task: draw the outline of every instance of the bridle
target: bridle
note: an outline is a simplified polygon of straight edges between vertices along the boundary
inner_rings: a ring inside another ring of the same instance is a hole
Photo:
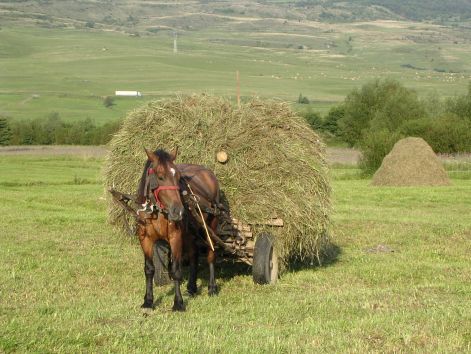
[[[179,191],[180,189],[181,188],[177,185],[173,186],[160,186],[160,185],[155,189],[154,189],[153,193],[157,203],[158,203],[158,207],[162,210],[166,209],[165,208],[163,201],[161,201],[159,197],[159,193],[164,190],[175,190]],[[155,171],[153,168],[149,168],[147,171],[147,179],[153,172],[155,175]]]

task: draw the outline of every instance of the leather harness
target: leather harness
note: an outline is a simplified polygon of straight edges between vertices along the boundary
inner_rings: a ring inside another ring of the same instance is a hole
[[[180,187],[178,185],[174,186],[162,186],[158,185],[158,184],[154,168],[148,168],[147,173],[144,191],[146,197],[152,196],[156,199],[151,201],[155,205],[162,211],[166,210],[165,206],[163,202],[159,197],[159,193],[164,190],[180,190]]]
[[[185,209],[189,210],[193,217],[198,220],[196,212],[196,204],[200,202],[200,198],[192,193],[188,193],[187,186],[188,188],[188,182],[183,175],[179,182],[179,185],[171,186],[159,186],[156,174],[154,168],[148,168],[146,175],[146,178],[144,190],[144,194],[146,198],[146,202],[142,206],[144,208],[138,211],[143,211],[147,214],[146,218],[152,218],[152,213],[161,213],[168,214],[168,211],[165,205],[159,197],[159,193],[164,190],[175,190],[179,191],[185,206]],[[202,208],[205,213],[216,215],[219,214],[219,208],[223,205],[219,205],[219,207],[215,206],[204,207]]]

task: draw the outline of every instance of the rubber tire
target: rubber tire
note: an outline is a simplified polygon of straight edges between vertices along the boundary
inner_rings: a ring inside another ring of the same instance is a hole
[[[273,236],[267,233],[262,233],[257,238],[255,243],[252,268],[253,279],[256,284],[275,284],[278,278],[278,258],[274,246],[274,241]]]
[[[169,274],[170,261],[169,254],[170,250],[167,242],[162,240],[157,240],[154,245],[153,252],[153,258],[155,270],[154,277],[154,282],[156,286],[162,286],[172,283]]]

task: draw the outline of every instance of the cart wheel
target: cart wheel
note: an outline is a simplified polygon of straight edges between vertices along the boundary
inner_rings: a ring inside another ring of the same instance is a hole
[[[262,233],[257,238],[255,243],[252,268],[253,277],[254,283],[263,284],[275,284],[278,277],[278,258],[274,246],[273,236],[267,233]]]
[[[169,284],[171,280],[169,276],[169,246],[167,242],[162,240],[157,240],[154,245],[153,252],[153,258],[155,269],[154,280],[155,286],[161,286]]]

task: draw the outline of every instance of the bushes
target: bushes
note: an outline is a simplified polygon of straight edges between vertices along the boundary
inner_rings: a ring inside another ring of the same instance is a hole
[[[108,143],[112,135],[119,129],[121,122],[110,122],[100,126],[96,126],[90,118],[70,123],[63,122],[57,113],[51,113],[47,119],[37,119],[29,121],[10,121],[11,135],[9,141],[9,145],[39,145],[62,144],[87,145],[100,145]]]
[[[368,174],[374,172],[380,165],[383,158],[400,138],[409,136],[422,138],[438,153],[471,152],[471,82],[467,94],[443,101],[435,94],[420,101],[415,91],[405,88],[398,81],[386,79],[373,81],[366,84],[360,89],[353,90],[341,105],[332,108],[324,119],[319,129],[332,134],[342,139],[350,145],[359,147],[363,153],[363,158],[360,164],[364,172]]]
[[[323,130],[324,123],[319,113],[309,110],[303,114],[303,116],[309,125],[315,130]]]
[[[300,92],[297,102],[300,104],[308,104],[310,103],[309,99],[305,96],[303,96]]]
[[[471,121],[467,121],[456,116],[449,114],[445,116],[433,121],[431,125],[431,129],[429,135],[424,137],[430,144],[434,150],[434,151],[444,153],[469,152],[471,151]]]
[[[332,107],[327,114],[324,119],[323,130],[337,136],[340,135],[339,128],[338,124],[339,120],[343,118],[345,113],[345,109],[343,105],[339,105],[341,106]]]
[[[365,175],[373,174],[381,165],[383,159],[390,151],[396,142],[402,138],[401,134],[397,132],[392,133],[387,130],[383,130],[377,131],[371,130],[366,132],[361,142],[360,147],[362,151],[362,156],[359,165]]]
[[[430,134],[431,126],[431,120],[427,118],[420,118],[422,119],[411,120],[406,122],[401,126],[399,130],[404,136],[419,137],[424,138]],[[423,139],[426,140],[428,139]]]
[[[437,119],[423,119],[411,121],[401,127],[400,131],[405,136],[409,136],[422,137],[432,148],[435,152],[446,153],[467,152],[471,151],[471,122],[449,113]]]
[[[114,105],[115,105],[114,101],[114,97],[110,96],[106,96],[103,100],[103,104],[106,108],[110,108]]]
[[[11,137],[11,129],[9,125],[8,121],[6,117],[0,117],[0,146],[9,145],[9,144]]]
[[[354,146],[363,139],[363,133],[369,129],[395,131],[405,120],[422,118],[425,114],[425,110],[414,91],[403,87],[399,82],[390,79],[382,80],[377,79],[364,85],[360,90],[354,90],[347,96],[343,105],[344,113],[338,122],[343,138],[350,146]]]
[[[326,133],[332,135],[338,135],[339,131],[338,124],[338,120],[343,117],[344,111],[343,106],[339,106],[337,107],[333,107],[324,118],[317,112],[311,110],[310,108],[306,111],[301,114],[312,128],[316,131]]]
[[[460,96],[455,97],[447,100],[446,103],[446,111],[454,114],[461,118],[466,120],[471,123],[471,81],[468,86],[468,91],[466,95]]]

